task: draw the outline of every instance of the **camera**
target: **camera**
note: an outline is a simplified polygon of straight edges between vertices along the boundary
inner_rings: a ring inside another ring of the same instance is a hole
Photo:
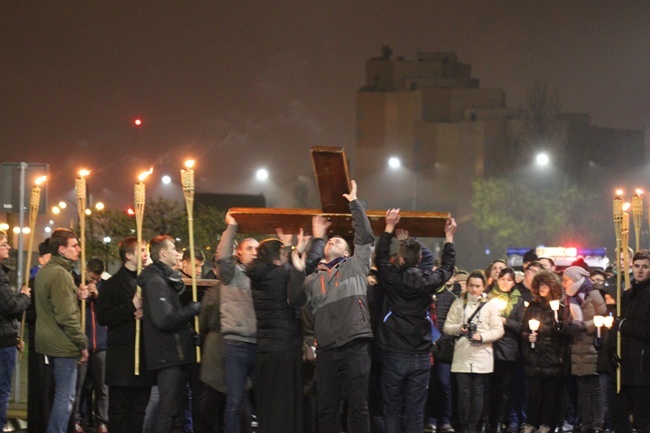
[[[467,326],[467,338],[470,340],[472,340],[474,334],[476,333],[477,329],[477,324],[475,323],[468,323]]]

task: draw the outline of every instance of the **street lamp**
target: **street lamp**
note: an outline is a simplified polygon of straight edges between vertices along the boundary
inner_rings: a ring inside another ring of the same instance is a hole
[[[389,167],[393,168],[394,169],[398,168],[401,166],[401,162],[399,158],[394,156],[389,158],[388,163]]]
[[[542,167],[547,166],[550,162],[550,158],[548,154],[543,152],[539,153],[536,157],[536,164]]]
[[[267,180],[269,176],[269,172],[264,168],[261,168],[257,170],[256,175],[257,180],[261,181],[265,181]]]

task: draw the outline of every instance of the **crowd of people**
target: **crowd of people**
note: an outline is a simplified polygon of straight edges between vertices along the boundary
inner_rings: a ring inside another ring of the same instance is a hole
[[[17,352],[23,349],[18,326],[20,315],[26,311],[29,350],[28,431],[38,433],[83,432],[89,423],[97,433],[186,432],[347,433],[455,433],[543,433],[577,431],[650,432],[650,250],[639,250],[631,259],[631,285],[618,300],[613,276],[579,262],[559,272],[551,259],[526,253],[522,274],[498,259],[484,270],[460,271],[456,265],[455,220],[447,219],[440,259],[400,227],[399,209],[387,210],[384,233],[376,240],[353,181],[347,199],[352,217],[353,240],[329,233],[330,223],[321,215],[312,219],[311,236],[302,230],[295,237],[277,229],[277,237],[260,241],[249,237],[235,244],[238,223],[229,212],[210,271],[202,278],[211,279],[199,303],[182,298],[187,278],[200,278],[204,260],[201,250],[178,252],[173,237],[159,234],[146,245],[129,236],[119,243],[120,268],[110,277],[103,262],[95,257],[84,264],[83,281],[74,268],[81,254],[76,233],[58,228],[39,247],[39,264],[32,272],[30,285],[13,291],[4,265],[0,270],[0,430],[4,427]],[[6,235],[0,232],[0,264],[8,259],[10,248]],[[598,328],[594,316],[613,316],[611,330]],[[621,302],[622,315],[616,316],[616,303]],[[199,334],[193,330],[198,315]]]

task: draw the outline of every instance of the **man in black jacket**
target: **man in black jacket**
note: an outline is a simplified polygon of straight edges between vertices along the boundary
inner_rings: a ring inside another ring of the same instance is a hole
[[[185,287],[179,272],[172,269],[175,264],[177,255],[173,238],[165,235],[158,235],[150,241],[150,251],[153,264],[144,269],[136,280],[142,288],[143,302],[143,321],[144,335],[146,342],[147,368],[156,371],[160,397],[158,413],[154,428],[157,433],[168,433],[172,431],[174,420],[180,414],[189,365],[196,362],[194,335],[189,323],[192,318],[200,313],[200,303],[192,302],[183,308],[179,296]]]
[[[615,403],[613,419],[614,423],[614,428],[617,433],[631,433],[630,413],[634,418],[634,425],[639,433],[650,433],[650,365],[650,250],[640,250],[633,256],[632,265],[634,277],[631,288],[625,291],[622,296],[622,315],[618,324],[619,338],[621,338],[621,388]]]
[[[18,348],[22,349],[22,343],[19,339],[18,317],[30,304],[31,289],[24,285],[19,293],[15,294],[10,285],[7,273],[9,269],[1,263],[9,257],[10,246],[5,233],[0,231],[0,431],[2,431],[7,420],[6,415],[11,387],[11,382]]]
[[[122,266],[113,276],[103,283],[96,302],[96,312],[98,323],[108,328],[107,337],[105,382],[109,387],[109,432],[141,433],[144,419],[145,411],[149,398],[151,387],[155,382],[154,374],[146,369],[146,361],[144,350],[144,341],[141,333],[139,354],[140,366],[139,376],[135,374],[135,335],[136,320],[142,319],[141,299],[136,293],[137,250],[138,244],[136,237],[127,237],[120,242],[118,248]],[[143,243],[140,247],[142,263],[146,263],[148,256],[148,248]]]
[[[390,244],[393,232],[400,219],[399,209],[389,209],[386,214],[386,230],[377,243],[376,261],[379,272],[379,283],[385,291],[388,311],[379,327],[376,343],[382,348],[382,372],[381,379],[384,402],[384,428],[387,433],[400,432],[413,433],[422,431],[424,407],[426,400],[430,371],[429,355],[432,345],[432,324],[429,312],[433,294],[453,276],[455,261],[455,252],[453,244],[453,237],[456,230],[456,222],[452,219],[447,220],[445,228],[445,243],[440,267],[435,270],[422,270],[417,266],[421,259],[421,248],[419,243],[411,238],[401,241],[397,255],[392,262],[389,252]]]

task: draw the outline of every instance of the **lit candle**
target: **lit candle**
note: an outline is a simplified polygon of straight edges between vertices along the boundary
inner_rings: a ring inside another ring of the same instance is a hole
[[[536,319],[530,319],[528,322],[528,323],[533,335],[536,335],[537,330],[538,330],[540,325],[540,321]],[[535,348],[535,344],[533,341],[531,344],[531,348]]]
[[[614,318],[612,315],[608,315],[610,316],[605,316],[604,321],[604,326],[608,328],[609,330],[613,326]]]
[[[549,303],[550,307],[554,312],[555,321],[558,322],[558,312],[560,304],[560,300],[550,300]]]
[[[597,338],[601,339],[601,329],[604,324],[606,318],[600,315],[594,315],[593,318],[594,325],[596,326],[597,330]]]

